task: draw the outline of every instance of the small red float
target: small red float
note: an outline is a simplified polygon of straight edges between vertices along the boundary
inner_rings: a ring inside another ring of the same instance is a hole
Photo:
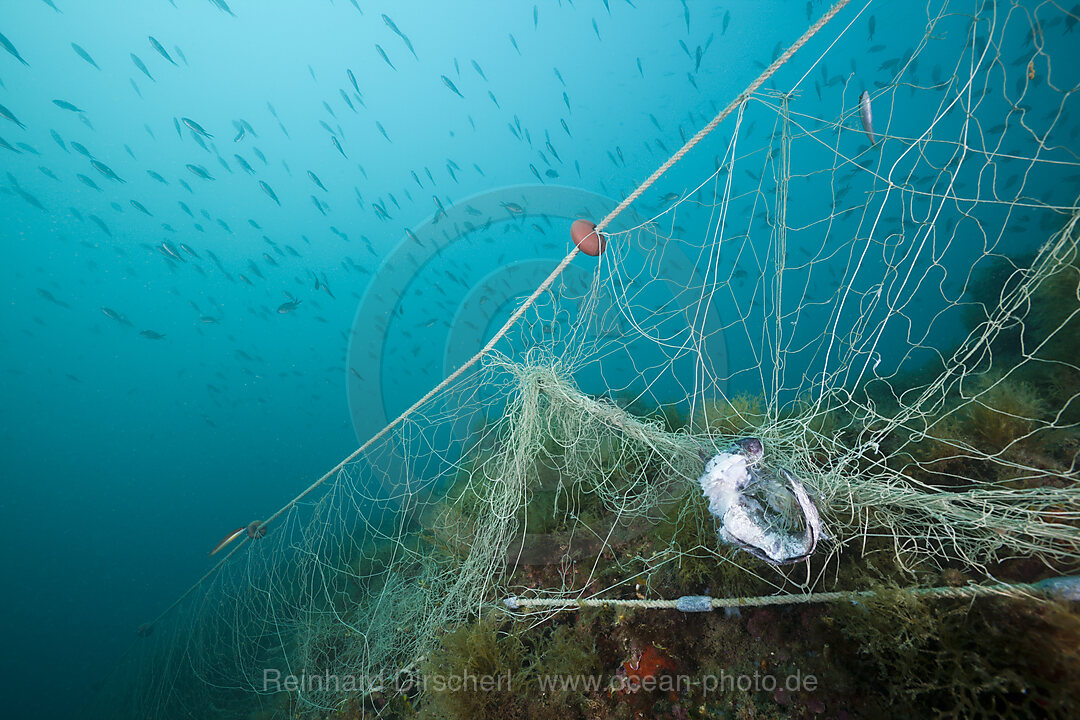
[[[604,251],[606,244],[606,237],[602,234],[595,231],[596,225],[588,220],[580,219],[574,222],[571,227],[571,234],[574,244],[584,253],[594,257],[598,256]]]

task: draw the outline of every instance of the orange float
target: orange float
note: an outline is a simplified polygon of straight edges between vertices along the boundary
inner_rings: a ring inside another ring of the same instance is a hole
[[[580,219],[574,222],[571,227],[571,234],[574,244],[584,253],[594,257],[598,256],[604,251],[606,244],[606,237],[602,234],[595,231],[596,225],[588,220]]]

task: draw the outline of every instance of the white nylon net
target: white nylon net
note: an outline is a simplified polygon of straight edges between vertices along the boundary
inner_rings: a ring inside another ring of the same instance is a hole
[[[558,280],[481,366],[447,389],[238,552],[130,656],[143,667],[134,696],[108,698],[142,717],[246,715],[256,710],[322,718],[331,710],[378,714],[393,706],[388,689],[312,687],[286,694],[265,691],[265,668],[312,676],[390,677],[421,662],[443,632],[512,596],[586,598],[793,593],[836,588],[843,564],[880,551],[914,574],[952,565],[977,574],[1008,557],[1035,557],[1057,567],[1080,557],[1080,491],[1076,488],[1080,382],[1077,228],[1077,62],[1068,63],[1077,17],[1050,3],[1025,8],[977,4],[931,6],[922,41],[888,67],[894,80],[870,91],[877,143],[871,147],[858,119],[858,80],[826,69],[847,61],[841,44],[819,57],[796,55],[798,86],[757,94],[682,162],[697,186],[650,191],[637,206],[640,219],[613,232],[588,281]],[[720,543],[697,482],[706,456],[744,436],[761,437],[770,456],[802,479],[820,509],[827,537],[809,563],[776,568]]]

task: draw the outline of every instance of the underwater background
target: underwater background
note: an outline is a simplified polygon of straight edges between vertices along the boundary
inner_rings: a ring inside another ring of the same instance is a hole
[[[0,533],[5,563],[0,671],[6,717],[71,717],[134,639],[137,627],[163,610],[211,566],[206,553],[241,521],[267,516],[421,396],[493,334],[514,304],[486,308],[465,302],[471,289],[506,272],[509,299],[526,294],[570,249],[569,223],[581,212],[576,193],[610,209],[753,80],[827,6],[799,1],[579,0],[369,3],[362,0],[2,0],[0,66],[0,220],[3,350],[0,377],[3,498],[0,503]],[[922,40],[927,18],[904,3],[854,3],[834,22],[849,31],[813,39],[766,87],[784,90],[806,76],[792,107],[808,115],[840,119],[833,137],[854,155],[874,150],[856,114],[859,94],[884,88]],[[731,131],[719,133],[676,166],[634,206],[644,218],[689,195],[720,165]],[[438,218],[476,198],[502,208],[515,227],[486,235],[455,225],[454,248],[410,261],[420,227],[446,232]],[[1025,175],[1027,194],[1053,206],[1075,203],[1077,168],[1063,164]],[[879,130],[912,137],[925,129],[928,109],[902,92],[875,110]],[[1062,219],[1043,220],[1032,211],[995,251],[1034,252]],[[1045,36],[1046,52],[1062,70],[1080,65],[1074,13]],[[580,380],[592,392],[631,387],[633,355]],[[769,141],[775,115],[748,106],[738,141],[756,149]],[[668,233],[702,237],[711,222],[708,203],[687,212]],[[729,333],[725,350],[734,368],[753,354],[754,333]],[[892,326],[868,362],[899,363],[888,350],[905,347],[906,330]],[[940,281],[945,294],[963,293],[971,267],[950,267],[943,255]],[[994,120],[1009,110],[994,97],[979,110],[987,134],[1014,141]],[[1055,121],[1054,139],[1074,149],[1080,122],[1063,110]],[[793,213],[828,214],[829,195],[792,197]],[[934,337],[957,342],[966,331],[959,315],[944,317]],[[949,76],[929,50],[912,76]],[[654,396],[680,402],[687,390],[676,383],[649,388]],[[762,381],[752,375],[733,378],[730,390],[762,393]],[[799,158],[802,169],[834,159],[828,146]],[[801,321],[818,328],[831,310],[809,305]],[[366,291],[379,277],[399,294],[373,300]],[[1042,66],[1027,101],[1041,114]],[[572,262],[586,279],[598,261],[579,255]],[[1001,181],[1026,171],[1002,161]],[[986,240],[974,231],[958,242],[980,248]],[[752,173],[738,177],[749,189],[763,181]],[[786,368],[799,378],[810,366]]]

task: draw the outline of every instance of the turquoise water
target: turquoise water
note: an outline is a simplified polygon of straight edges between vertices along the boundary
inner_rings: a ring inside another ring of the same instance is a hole
[[[619,201],[749,82],[824,9],[820,3],[579,0],[575,3],[284,1],[220,0],[7,1],[0,31],[24,62],[0,48],[0,139],[0,226],[4,345],[0,368],[3,499],[0,516],[7,577],[0,663],[9,716],[69,717],[146,620],[156,615],[208,567],[206,552],[240,521],[266,516],[354,448],[372,422],[402,410],[444,374],[440,353],[450,320],[474,321],[476,338],[488,336],[508,307],[457,315],[469,289],[506,266],[522,268],[510,297],[526,290],[569,250],[568,225],[579,207],[543,194],[553,185]],[[787,90],[804,76],[794,110],[845,124],[828,138],[865,162],[879,162],[853,112],[860,92],[888,87],[922,36],[927,18],[894,2],[849,8],[766,86]],[[479,195],[504,204],[552,203],[545,219],[463,242],[417,271],[383,265],[416,227],[443,234],[433,216]],[[644,196],[641,217],[691,190],[712,173],[731,136],[730,124]],[[413,293],[390,304],[387,338],[351,335],[371,278],[381,272]],[[910,138],[926,130],[928,104],[902,88],[875,108],[879,132]],[[1046,30],[1047,51],[1064,87],[1075,85],[1074,24],[1060,19]],[[1026,182],[1027,193],[1050,204],[1073,201],[1076,174],[1066,166],[1040,170]],[[928,85],[953,75],[957,44],[924,51],[904,79]],[[1010,111],[996,94],[979,112],[985,132],[1022,157],[1034,154],[1030,139],[995,124]],[[1024,28],[1015,25],[1002,34],[1006,89],[1023,77]],[[743,125],[746,148],[767,145],[776,114],[750,105]],[[1026,101],[1041,123],[1052,109],[1042,60]],[[827,168],[836,155],[826,144],[796,158],[798,170]],[[829,196],[808,191],[795,201],[807,215],[828,216]],[[1059,143],[1074,146],[1077,127],[1066,105],[1053,132]],[[1004,237],[1000,250],[1030,251],[1039,239],[1024,233]],[[686,211],[684,230],[691,236],[708,227],[709,212]],[[380,367],[385,382],[364,386],[364,363]],[[999,160],[1002,186],[1026,167]],[[470,342],[445,352],[460,360],[476,349]],[[1027,209],[1023,227],[1039,228],[1042,215]],[[850,22],[822,65],[811,65]],[[754,340],[731,338],[733,358]],[[971,231],[962,241],[979,248],[985,239]],[[952,117],[937,132],[957,136]],[[903,346],[906,329],[884,340]],[[596,262],[578,257],[586,278]],[[951,208],[941,225],[962,217]],[[963,44],[962,23],[950,37]]]

